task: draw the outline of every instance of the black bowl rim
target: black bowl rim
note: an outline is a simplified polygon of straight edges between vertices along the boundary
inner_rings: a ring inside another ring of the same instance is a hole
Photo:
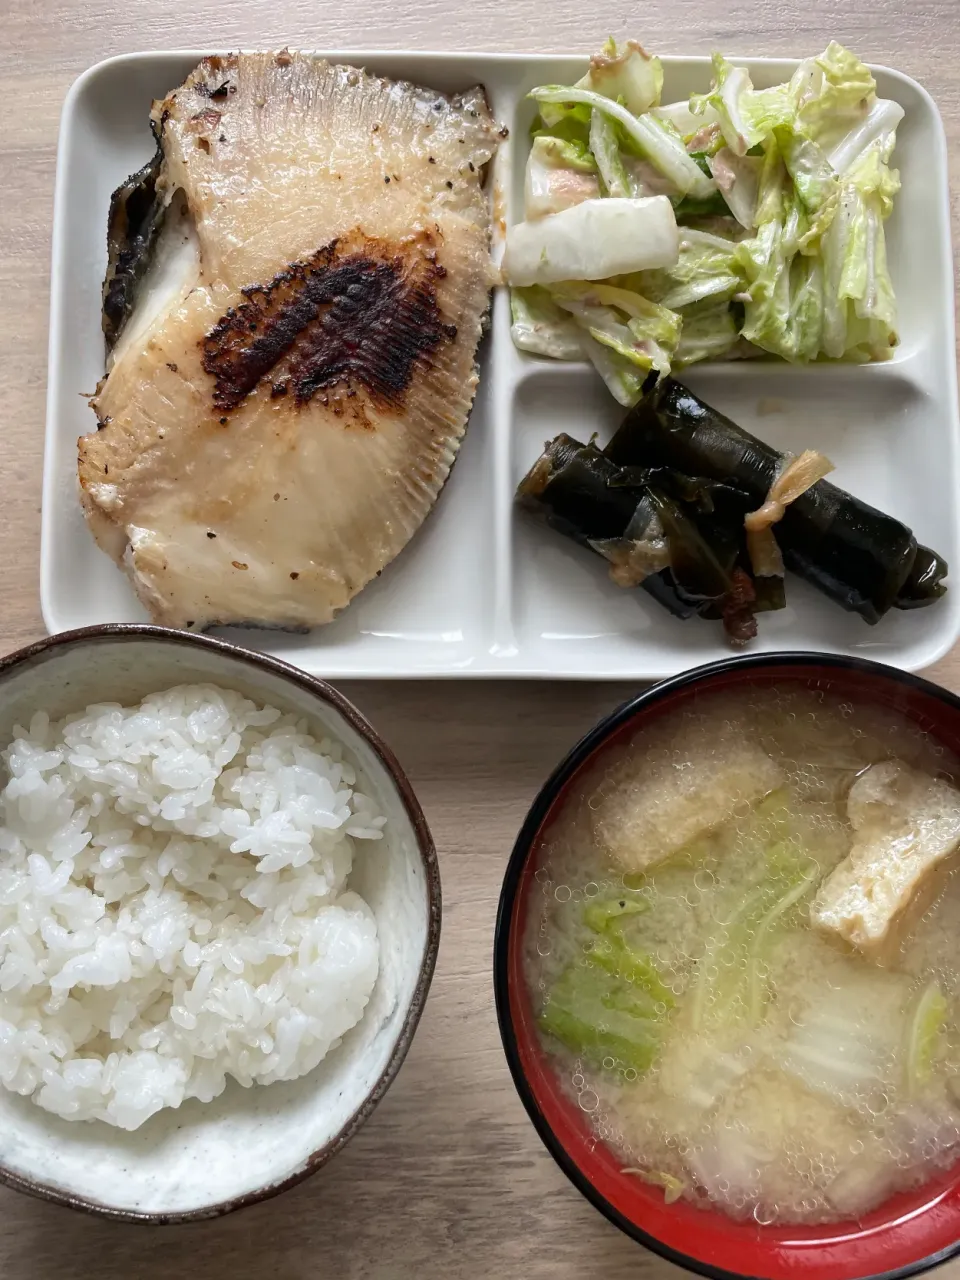
[[[413,828],[424,871],[427,914],[427,931],[416,984],[394,1048],[367,1096],[331,1139],[307,1156],[300,1167],[284,1178],[240,1195],[196,1209],[169,1212],[122,1209],[74,1194],[57,1186],[12,1172],[0,1161],[0,1184],[44,1200],[115,1221],[156,1225],[180,1224],[217,1218],[279,1194],[305,1180],[341,1150],[372,1114],[399,1072],[416,1032],[431,984],[439,948],[442,908],[441,882],[437,852],[423,810],[399,761],[360,710],[331,684],[277,658],[214,637],[147,624],[116,624],[79,628],[43,638],[0,659],[0,698],[5,677],[14,669],[40,664],[75,644],[145,639],[215,653],[250,667],[268,671],[297,686],[333,708],[369,744],[390,777]]]
[[[711,1280],[763,1280],[767,1278],[729,1271],[673,1249],[626,1218],[596,1188],[566,1152],[544,1116],[523,1071],[509,1005],[508,959],[511,915],[521,875],[533,841],[554,800],[576,770],[598,746],[641,711],[684,688],[712,678],[727,671],[802,666],[870,673],[925,693],[960,713],[960,697],[924,678],[871,659],[809,651],[788,651],[734,656],[687,670],[650,686],[607,714],[570,749],[537,793],[518,834],[505,871],[496,918],[493,955],[494,996],[501,1039],[514,1084],[533,1126],[555,1162],[584,1197],[622,1232],[666,1260]],[[905,1280],[936,1267],[960,1253],[960,1239],[942,1250],[896,1269],[863,1277],[859,1280]]]

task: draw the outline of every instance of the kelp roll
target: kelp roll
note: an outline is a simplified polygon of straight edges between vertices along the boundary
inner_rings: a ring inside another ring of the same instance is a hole
[[[608,560],[612,579],[623,587],[640,586],[677,617],[688,618],[709,608],[732,588],[729,573],[677,502],[644,484],[641,475],[633,482],[593,444],[585,445],[565,434],[551,441],[518,488],[520,503],[556,530]]]
[[[820,589],[843,608],[857,613],[869,623],[875,623],[891,608],[917,608],[930,604],[945,593],[946,561],[927,548],[918,545],[910,528],[822,479],[789,505],[774,532],[787,567]],[[666,378],[652,388],[626,417],[604,454],[621,467],[671,467],[690,476],[734,483],[761,505],[785,462],[785,456],[748,433],[675,380]]]
[[[919,544],[912,568],[895,601],[895,607],[902,609],[921,608],[943,595],[947,589],[943,580],[948,574],[948,564],[937,552]]]

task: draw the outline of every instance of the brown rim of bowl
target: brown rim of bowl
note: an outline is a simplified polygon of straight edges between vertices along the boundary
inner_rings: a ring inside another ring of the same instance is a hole
[[[245,1194],[199,1209],[168,1213],[117,1209],[11,1172],[0,1162],[0,1183],[43,1200],[116,1221],[160,1225],[194,1222],[220,1217],[279,1194],[305,1180],[340,1151],[367,1120],[395,1078],[410,1047],[424,1007],[435,967],[439,944],[442,908],[440,874],[435,846],[424,815],[410,783],[396,757],[359,710],[332,685],[285,662],[217,638],[146,624],[104,624],[58,633],[20,649],[0,659],[0,684],[11,669],[40,662],[59,649],[87,640],[117,640],[143,638],[215,652],[285,678],[333,707],[368,743],[390,775],[414,829],[425,873],[428,911],[427,935],[416,987],[399,1036],[388,1061],[367,1097],[333,1138],[308,1156],[303,1166],[283,1180]]]

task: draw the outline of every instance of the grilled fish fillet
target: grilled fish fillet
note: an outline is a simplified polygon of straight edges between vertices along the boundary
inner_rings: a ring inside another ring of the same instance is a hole
[[[158,159],[117,192],[111,212],[111,236],[119,239],[104,287],[104,328],[112,348],[106,377],[92,401],[100,429],[79,440],[79,477],[84,510],[98,543],[122,565],[156,622],[185,628],[250,622],[298,629],[328,622],[402,550],[436,501],[461,443],[477,382],[475,359],[491,288],[489,209],[481,178],[500,136],[480,88],[454,98],[303,55],[284,53],[206,58],[178,89],[152,107]]]

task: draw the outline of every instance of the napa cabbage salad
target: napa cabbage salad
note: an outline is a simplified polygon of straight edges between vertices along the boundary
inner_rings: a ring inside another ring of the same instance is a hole
[[[530,92],[538,107],[525,174],[525,219],[508,233],[503,272],[512,289],[512,340],[524,351],[563,360],[591,360],[620,404],[635,404],[645,380],[705,360],[768,354],[797,363],[826,358],[857,363],[884,359],[897,342],[895,294],[887,265],[884,230],[900,181],[890,161],[903,108],[877,96],[873,74],[856,56],[832,41],[820,56],[802,61],[788,82],[757,89],[747,70],[715,54],[711,89],[681,102],[662,104],[663,67],[636,42],[608,42],[575,86],[545,85]]]

